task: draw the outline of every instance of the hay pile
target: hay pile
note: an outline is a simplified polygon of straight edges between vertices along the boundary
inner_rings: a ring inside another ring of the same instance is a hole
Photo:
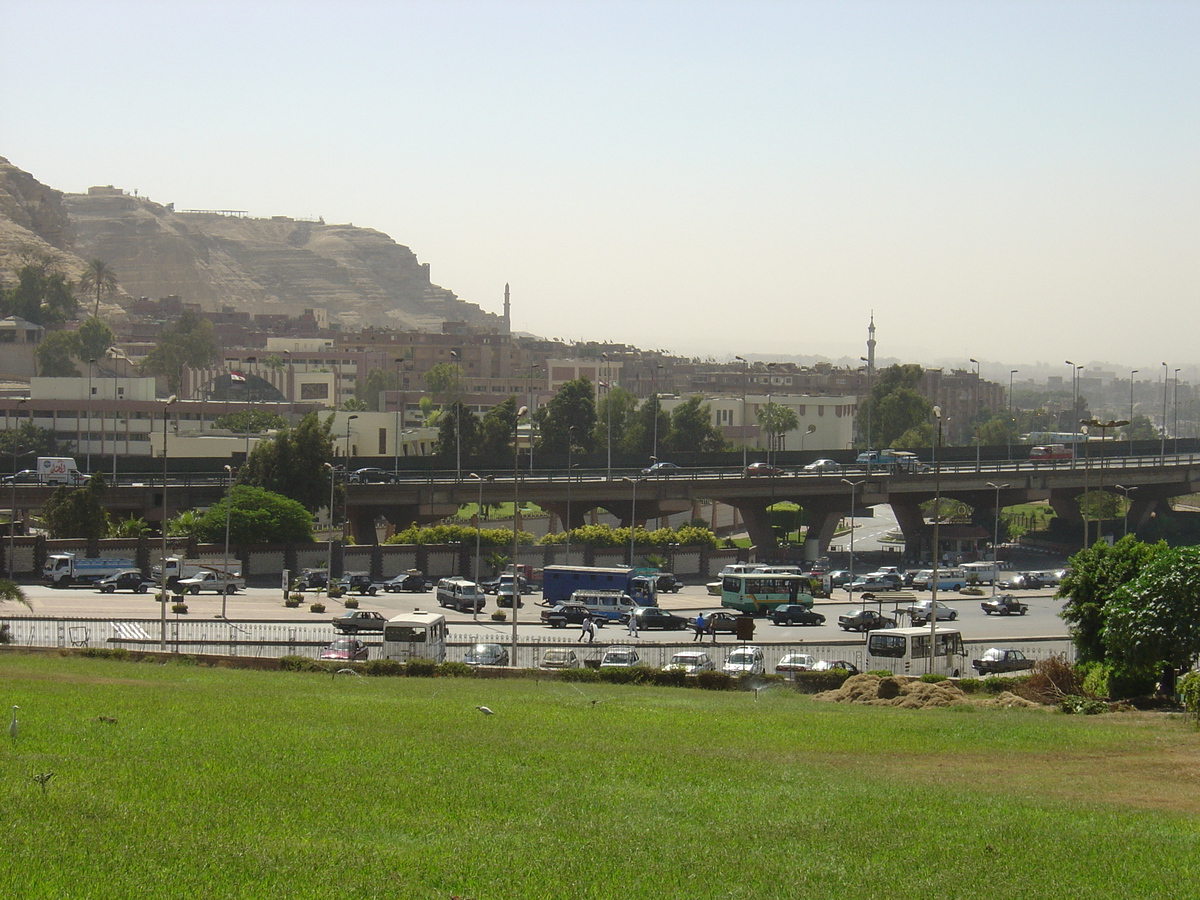
[[[903,676],[880,677],[869,673],[849,677],[838,689],[816,694],[812,699],[836,702],[889,706],[915,709],[952,706],[960,703],[1002,708],[1035,707],[1039,705],[1008,692],[978,700],[968,697],[951,681],[929,683]]]

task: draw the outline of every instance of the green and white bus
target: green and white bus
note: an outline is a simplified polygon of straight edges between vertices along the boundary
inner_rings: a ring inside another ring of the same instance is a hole
[[[809,577],[797,574],[770,572],[727,573],[721,577],[721,606],[758,616],[780,605],[800,604],[811,608],[813,604],[812,581]]]

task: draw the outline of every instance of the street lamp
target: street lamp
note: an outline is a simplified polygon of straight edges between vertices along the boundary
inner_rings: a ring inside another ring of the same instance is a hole
[[[573,476],[572,455],[574,430],[574,426],[568,426],[567,431],[568,444],[567,451],[567,486],[565,530],[566,534],[566,565],[570,565],[571,514],[571,492]]]
[[[232,498],[232,485],[233,468],[229,465],[224,466],[227,479],[225,537],[224,560],[223,570],[227,578],[229,571],[229,555],[230,533]],[[222,589],[222,608],[221,619],[226,618],[226,605],[229,591]]]
[[[331,463],[324,463],[324,468],[329,471],[330,487],[329,508],[329,525],[327,547],[326,588],[327,594],[332,585],[332,566],[334,522],[334,491],[336,480],[336,474],[340,470]]]
[[[935,405],[932,410],[938,421],[937,438],[937,452],[935,456],[935,496],[933,538],[933,562],[931,586],[931,602],[929,618],[930,625],[928,670],[932,675],[936,648],[937,598],[938,582],[940,532],[940,475],[943,428],[942,409]]]
[[[993,564],[992,589],[992,597],[994,598],[996,594],[996,583],[998,579],[998,530],[1001,510],[1000,505],[1000,492],[1002,488],[1008,488],[1009,484],[998,485],[994,483],[989,482],[986,484],[996,490],[996,500],[994,514]]]
[[[529,402],[527,407],[529,418],[529,470],[532,474],[534,467],[534,387],[533,382],[534,378],[534,374],[540,367],[535,364],[531,364],[529,376]]]
[[[1013,376],[1019,372],[1018,368],[1010,371],[1010,388],[1008,396],[1008,415],[1009,419],[1008,440],[1008,458],[1010,462],[1012,458],[1012,433],[1015,428],[1015,420],[1012,415],[1013,399]]]
[[[397,386],[400,390],[401,395],[398,402],[395,419],[394,454],[394,479],[399,481],[399,460],[404,424],[403,420],[405,400],[403,386],[403,358],[398,358],[394,360],[397,367]]]
[[[630,519],[630,560],[629,564],[631,568],[635,566],[635,543],[636,521],[636,493],[637,485],[640,479],[635,477],[625,477],[621,480],[631,483],[632,487],[631,512]]]
[[[167,430],[170,407],[177,402],[177,396],[173,394],[166,399],[163,410],[163,478],[161,531],[162,537],[162,545],[160,563],[160,583],[159,587],[160,613],[160,651],[166,652],[166,609],[167,593],[166,586],[167,576],[166,572],[167,566],[166,562],[168,553],[167,538],[168,506],[167,502],[168,472]]]
[[[844,478],[840,481],[850,486],[851,490],[850,536],[850,559],[849,568],[850,580],[847,587],[848,592],[852,589],[848,586],[854,583],[854,551],[855,529],[855,492],[857,487],[865,483],[865,480],[853,481]]]
[[[1124,518],[1124,535],[1128,537],[1128,515],[1130,504],[1130,500],[1129,496],[1130,492],[1137,489],[1137,486],[1131,486],[1127,487],[1119,484],[1114,486],[1119,490],[1123,491],[1125,495],[1125,502],[1123,520]]]
[[[18,443],[15,439],[13,443],[12,488],[12,499],[10,513],[9,529],[10,533],[9,550],[7,563],[8,577],[15,582],[15,564],[14,560],[15,546],[16,501],[17,471],[17,464],[18,452],[20,448]],[[17,411],[15,417],[19,428],[19,410],[26,403],[28,398],[20,398],[17,403]]]
[[[1134,375],[1138,374],[1140,370],[1135,369],[1130,371],[1130,409],[1129,420],[1131,424],[1134,416]],[[1129,455],[1133,457],[1134,451],[1133,443],[1134,441],[1132,425],[1130,426],[1129,435]]]
[[[1163,372],[1163,394],[1161,424],[1160,435],[1161,440],[1160,453],[1160,463],[1165,461],[1166,427],[1167,393],[1167,379],[1168,367],[1166,362],[1162,362]]]
[[[470,473],[468,478],[478,480],[478,498],[476,520],[476,535],[474,565],[474,580],[476,587],[476,595],[478,595],[480,574],[480,541],[482,522],[482,500],[484,479],[476,473]],[[478,603],[473,601],[473,620],[478,621]],[[514,591],[516,583],[514,580]],[[491,481],[491,476],[487,479]]]
[[[972,418],[978,421],[979,409],[979,395],[980,365],[979,361],[974,358],[968,360],[976,365],[976,376],[974,388],[974,401],[971,419]],[[975,441],[977,449],[976,458],[976,472],[981,471],[981,444],[978,424],[974,429],[975,433]]]
[[[518,615],[520,598],[518,571],[518,555],[519,547],[517,521],[519,498],[519,449],[518,442],[520,418],[528,413],[532,419],[530,408],[523,406],[517,410],[514,420],[514,462],[513,481],[514,485],[512,567],[513,585],[512,611],[513,615],[511,641],[510,665],[517,668]],[[530,440],[531,467],[532,469],[532,430]],[[532,393],[532,376],[531,378],[531,395]]]
[[[599,383],[605,390],[606,421],[607,439],[607,467],[606,480],[612,481],[611,405],[611,371],[607,353],[602,353],[603,362],[602,377]]]
[[[86,408],[86,413],[87,429],[85,433],[87,442],[86,447],[86,456],[85,471],[90,474],[91,429],[91,413],[92,383],[93,372],[96,361],[94,358],[89,360],[88,373],[88,390]]]
[[[347,539],[348,517],[348,482],[349,474],[351,443],[350,445],[351,422],[360,417],[355,414],[347,417],[346,450],[346,462],[343,474],[346,482],[344,486],[343,515],[342,542],[345,546]]]
[[[743,447],[743,472],[748,465],[747,454],[746,408],[747,403],[748,363],[746,359],[740,356],[734,356],[735,360],[742,361],[743,367],[741,417],[741,435]]]
[[[1178,392],[1180,368],[1174,368],[1174,374],[1173,401],[1173,425],[1172,429],[1173,439],[1173,452],[1178,455],[1178,441],[1179,437],[1178,428]]]
[[[809,424],[806,429],[801,435],[801,451],[803,454],[804,450],[805,438],[815,433],[817,429],[816,424]]]
[[[1076,365],[1073,361],[1067,360],[1064,362],[1072,367],[1072,396],[1073,400],[1071,413],[1074,418],[1078,413],[1078,371],[1085,367],[1081,365]],[[1074,432],[1074,448],[1077,452],[1079,440],[1079,430],[1077,425]],[[1071,467],[1075,469],[1077,453],[1073,453],[1072,458]]]
[[[871,394],[873,370],[873,364],[871,359],[867,357],[860,357],[860,361],[867,362],[867,439],[865,448],[870,459],[870,454],[872,439],[872,399]]]
[[[661,407],[660,406],[657,388],[658,373],[663,369],[663,364],[656,364],[656,368],[653,372],[652,385],[652,396],[654,404],[653,412],[654,416],[652,452],[652,458],[657,459],[657,445],[658,421]]]
[[[1129,420],[1111,420],[1104,422],[1094,419],[1081,420],[1081,426],[1098,428],[1101,430],[1100,461],[1097,492],[1103,493],[1103,478],[1105,458],[1105,443],[1107,430],[1126,426],[1130,424]],[[1103,501],[1100,503],[1100,514],[1097,527],[1097,539],[1101,537],[1103,518]]]

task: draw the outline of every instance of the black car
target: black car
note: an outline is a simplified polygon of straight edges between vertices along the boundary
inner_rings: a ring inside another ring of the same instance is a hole
[[[373,596],[376,594],[378,587],[369,574],[363,573],[349,573],[342,578],[338,585],[346,592],[356,592],[362,595],[369,595]]]
[[[801,604],[784,604],[771,609],[767,614],[769,619],[776,625],[800,625],[813,626],[825,624],[825,616]]]
[[[636,619],[638,629],[684,630],[690,625],[689,620],[656,607],[639,607],[632,614]]]
[[[674,593],[678,592],[684,583],[673,573],[660,573],[657,577],[656,591],[661,592],[667,592]]]
[[[347,480],[352,484],[381,483],[391,483],[395,480],[392,473],[382,469],[381,468],[361,468],[350,473]]]
[[[603,626],[606,621],[603,616],[595,616],[583,603],[566,602],[540,612],[543,624],[556,628],[563,628],[582,624],[589,616],[597,627]]]
[[[138,569],[121,571],[100,580],[97,584],[97,589],[103,593],[113,593],[119,590],[127,590],[137,593],[144,593],[157,586],[152,582],[148,581]]]
[[[36,484],[40,482],[40,477],[37,470],[29,469],[17,471],[14,475],[3,476],[2,482],[9,485],[16,484]]]
[[[1025,615],[1028,610],[1028,605],[1018,600],[1010,594],[1003,594],[986,601],[981,602],[981,607],[985,614],[990,615],[994,613],[1002,616],[1007,615]]]
[[[382,589],[387,592],[428,592],[430,587],[422,573],[414,571],[400,574],[382,584]]]
[[[328,582],[327,574],[324,569],[316,570],[304,569],[294,582],[293,588],[300,591],[309,590],[326,589]]]

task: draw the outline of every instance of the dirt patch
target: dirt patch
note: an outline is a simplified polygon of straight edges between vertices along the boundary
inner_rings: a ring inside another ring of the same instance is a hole
[[[901,676],[882,677],[870,674],[860,674],[847,679],[838,689],[813,695],[813,700],[887,706],[913,709],[946,707],[961,704],[1007,708],[1038,708],[1039,704],[1021,698],[1009,692],[977,698],[966,694],[952,681],[929,683]]]

